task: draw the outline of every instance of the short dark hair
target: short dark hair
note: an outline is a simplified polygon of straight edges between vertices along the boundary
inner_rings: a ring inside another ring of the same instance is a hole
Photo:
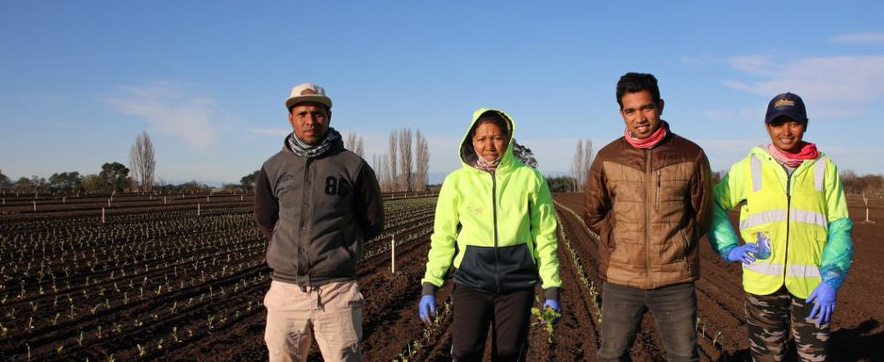
[[[622,101],[623,96],[628,93],[634,93],[644,91],[649,91],[652,97],[652,101],[658,106],[660,105],[660,92],[658,87],[657,80],[652,74],[629,72],[622,76],[617,84],[616,95],[618,104],[622,110],[623,106]]]

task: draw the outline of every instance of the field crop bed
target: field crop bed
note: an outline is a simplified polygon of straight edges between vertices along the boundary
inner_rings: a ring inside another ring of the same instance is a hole
[[[103,211],[108,216],[125,214],[192,210],[193,212],[234,206],[247,207],[253,205],[253,195],[238,193],[178,193],[170,194],[138,193],[140,194],[97,195],[75,194],[71,195],[57,194],[20,195],[6,194],[0,196],[0,217],[3,221],[32,220],[67,217],[100,217]]]
[[[265,314],[261,299],[269,284],[269,270],[264,261],[265,242],[255,232],[251,206],[236,206],[205,208],[198,217],[195,210],[156,206],[154,212],[132,212],[110,215],[104,224],[95,216],[77,217],[78,209],[41,210],[22,220],[20,213],[9,213],[0,219],[0,320],[0,361],[78,361],[197,360],[214,361],[267,359],[262,339]],[[384,315],[402,310],[414,282],[408,265],[418,259],[416,249],[425,245],[432,228],[434,197],[387,201],[386,233],[366,243],[359,282],[378,294],[365,293],[372,301],[366,308],[366,342],[370,340],[372,326],[383,328]],[[390,277],[389,269],[391,242],[395,238],[396,255],[402,255],[402,273]],[[397,345],[391,347],[391,355],[399,353]],[[379,333],[376,339],[387,340]]]
[[[269,270],[264,261],[265,242],[255,233],[249,195],[230,195],[226,203],[219,202],[197,215],[193,202],[205,201],[207,195],[184,196],[180,201],[187,206],[150,204],[109,215],[105,224],[94,214],[101,202],[88,202],[88,216],[80,215],[78,209],[27,211],[26,201],[0,219],[0,361],[258,361],[267,359],[263,338],[266,311],[261,303],[269,284]],[[386,200],[385,234],[366,242],[357,278],[366,302],[363,311],[363,351],[366,361],[448,361],[451,337],[450,282],[438,291],[439,316],[433,325],[423,326],[416,311],[432,226],[435,197]],[[601,281],[597,274],[597,239],[582,225],[582,195],[556,194],[558,216],[564,315],[550,344],[542,328],[531,327],[528,361],[594,361],[600,333]],[[830,361],[883,360],[877,352],[884,343],[883,273],[876,266],[884,255],[884,199],[869,200],[870,223],[864,223],[865,208],[857,197],[849,200],[856,224],[854,236],[857,251],[851,275],[840,294]],[[748,361],[739,267],[721,262],[704,240],[701,246],[701,278],[698,285],[700,352],[703,361]],[[652,317],[646,316],[631,354],[634,361],[665,361],[665,351]],[[315,343],[309,361],[322,361]],[[157,203],[149,199],[132,198],[132,202]],[[395,275],[390,269],[395,244]]]

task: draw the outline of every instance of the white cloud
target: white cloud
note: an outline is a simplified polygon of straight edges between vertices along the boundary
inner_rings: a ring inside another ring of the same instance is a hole
[[[216,110],[217,101],[209,95],[195,94],[190,85],[176,82],[158,82],[140,86],[120,86],[117,90],[118,95],[102,97],[104,101],[122,114],[140,117],[146,120],[152,128],[161,133],[172,135],[183,139],[191,147],[197,149],[206,149],[215,142],[217,125],[212,124],[220,116]]]
[[[829,40],[834,43],[841,44],[850,44],[848,45],[857,44],[884,44],[884,33],[857,33],[855,34],[844,34],[831,37]]]
[[[768,97],[788,91],[798,94],[804,99],[812,118],[828,118],[833,119],[862,116],[864,109],[884,99],[884,89],[880,86],[884,81],[884,55],[876,56],[847,56],[824,58],[807,58],[781,64],[764,56],[754,56],[733,58],[730,63],[733,68],[767,79],[755,82],[727,81],[723,84],[730,88]]]
[[[750,55],[748,56],[740,56],[734,57],[728,60],[730,66],[738,70],[740,70],[753,75],[770,76],[776,75],[774,68],[775,64],[772,60],[765,56],[755,55]]]

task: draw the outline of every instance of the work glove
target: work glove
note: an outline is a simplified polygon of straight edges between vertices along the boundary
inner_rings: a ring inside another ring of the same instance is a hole
[[[819,324],[824,324],[829,322],[834,312],[836,301],[836,290],[824,282],[819,284],[811,294],[806,301],[806,303],[814,302],[814,306],[807,319],[816,319]]]
[[[435,318],[436,311],[435,294],[428,294],[422,296],[419,303],[419,314],[422,321],[427,324],[432,324],[434,318]]]
[[[758,245],[754,243],[750,243],[737,247],[733,248],[728,254],[727,260],[731,262],[741,262],[745,264],[750,264],[755,261],[754,254],[758,252]]]
[[[546,299],[543,305],[543,309],[551,309],[555,312],[561,314],[561,307],[559,301],[551,299]],[[556,317],[553,322],[553,324],[557,324],[560,319],[560,317]]]

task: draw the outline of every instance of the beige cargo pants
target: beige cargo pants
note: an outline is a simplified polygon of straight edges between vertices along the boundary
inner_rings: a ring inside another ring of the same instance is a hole
[[[294,362],[305,361],[311,345],[311,328],[324,360],[328,362],[346,361],[347,362],[362,361],[359,343],[362,337],[361,313],[364,300],[355,281],[336,282],[316,287],[306,287],[304,291],[297,285],[273,281],[264,299],[264,304],[268,312],[265,333],[265,339],[268,349],[270,362]]]

